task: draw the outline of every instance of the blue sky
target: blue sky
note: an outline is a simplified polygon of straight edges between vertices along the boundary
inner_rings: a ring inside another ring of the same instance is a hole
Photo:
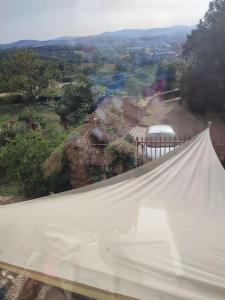
[[[163,27],[175,25],[195,25],[204,14],[208,8],[209,0],[0,0],[0,43],[10,42],[22,39],[34,39],[43,40],[50,39],[62,36],[79,36],[96,34],[106,31],[112,31],[127,28],[142,28]]]

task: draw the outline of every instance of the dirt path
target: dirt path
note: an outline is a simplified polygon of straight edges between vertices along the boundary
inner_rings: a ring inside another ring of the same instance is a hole
[[[26,200],[25,199],[21,197],[9,196],[11,197],[1,196],[0,194],[0,205],[3,205],[10,204],[22,201]]]
[[[152,123],[155,124],[166,124],[170,125],[176,130],[177,136],[181,137],[185,136],[186,137],[190,137],[195,135],[203,130],[208,127],[208,122],[211,121],[213,122],[211,133],[212,132],[212,137],[224,135],[225,131],[225,122],[219,114],[215,113],[210,113],[205,115],[195,114],[189,111],[185,104],[182,104],[178,101],[160,101],[156,100],[152,102],[150,107]]]

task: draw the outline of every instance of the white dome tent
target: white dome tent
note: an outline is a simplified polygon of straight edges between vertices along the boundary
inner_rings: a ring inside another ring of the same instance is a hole
[[[157,160],[134,170],[105,181],[80,189],[36,200],[7,205],[0,207],[0,267],[19,273],[23,272],[26,276],[99,300],[105,299],[182,300],[225,300],[225,172],[217,157],[210,139],[209,129],[208,129],[178,149]]]

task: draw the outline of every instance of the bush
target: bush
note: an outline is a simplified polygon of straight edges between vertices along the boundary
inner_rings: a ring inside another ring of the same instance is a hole
[[[125,140],[130,143],[133,144],[135,142],[134,138],[131,134],[127,134],[125,137]]]
[[[44,174],[44,178],[49,181],[50,190],[55,193],[64,192],[62,191],[70,190],[72,187],[70,183],[70,176],[71,172],[69,162],[64,150],[64,146],[63,142],[60,146],[55,149],[42,165],[42,169]]]
[[[61,78],[61,82],[64,83],[68,83],[73,81],[75,79],[73,77],[69,76],[64,76]]]
[[[117,140],[109,144],[106,148],[106,156],[108,160],[110,168],[117,173],[119,173],[127,171],[135,167],[135,146],[123,139],[117,139]]]
[[[27,96],[20,94],[11,94],[13,95],[2,97],[0,99],[0,104],[7,105],[16,104],[27,103],[29,99]]]
[[[90,183],[95,183],[101,181],[103,176],[105,173],[102,167],[98,165],[93,165],[88,168],[88,174],[90,179]]]
[[[12,122],[14,121],[10,122],[9,122],[3,125],[1,129],[0,127],[0,147],[5,145],[13,139],[14,139],[17,134],[25,132],[27,130],[26,126],[22,123]]]
[[[49,191],[49,184],[44,178],[41,166],[43,162],[47,159],[54,147],[54,143],[44,138],[40,132],[34,131],[29,130],[28,132],[22,134],[18,134],[11,142],[1,149],[0,154],[0,166],[1,170],[4,170],[4,181],[10,183],[14,182],[19,184],[21,188],[21,192],[25,195],[29,197],[35,197],[47,195]]]
[[[50,189],[53,193],[57,193],[66,191],[71,189],[72,187],[70,181],[70,177],[71,171],[69,163],[67,158],[65,154],[63,154],[62,163],[62,168],[60,171],[56,172],[49,177],[48,180]]]
[[[18,119],[18,121],[22,121],[28,124],[31,124],[33,122],[38,122],[43,129],[46,125],[46,123],[43,117],[37,114],[34,110],[35,109],[30,108],[26,108],[19,114]]]

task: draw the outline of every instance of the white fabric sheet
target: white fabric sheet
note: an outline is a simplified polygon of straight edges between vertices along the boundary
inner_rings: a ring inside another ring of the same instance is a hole
[[[210,140],[209,129],[161,160],[158,166],[151,163],[113,179],[85,188],[40,199],[0,207],[0,261],[16,266],[84,284],[88,286],[144,300],[182,300],[186,299],[199,300],[225,300],[225,172],[216,155]]]

